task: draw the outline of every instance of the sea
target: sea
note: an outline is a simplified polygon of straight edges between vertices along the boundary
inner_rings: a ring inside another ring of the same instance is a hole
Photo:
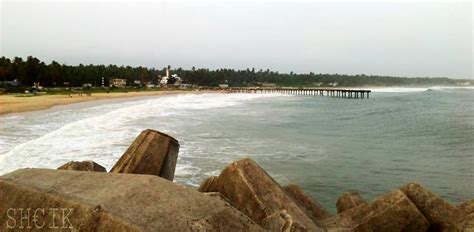
[[[21,168],[55,168],[69,161],[94,160],[109,170],[141,131],[150,128],[169,134],[179,141],[180,147],[174,182],[197,187],[207,177],[219,174],[226,165],[241,158],[250,157],[260,165],[281,185],[297,184],[322,205],[334,213],[338,196],[347,191],[358,191],[366,200],[371,200],[409,182],[418,182],[454,204],[474,198],[474,88],[436,87],[418,88],[373,88],[369,99],[354,99],[312,96],[297,96],[281,94],[227,93],[195,93],[116,100],[107,100],[59,106],[46,110],[0,116],[0,175]]]

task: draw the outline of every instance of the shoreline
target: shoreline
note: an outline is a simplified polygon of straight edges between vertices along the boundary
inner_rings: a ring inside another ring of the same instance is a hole
[[[126,92],[98,93],[94,93],[90,96],[84,95],[80,96],[76,94],[70,96],[65,94],[51,95],[41,95],[28,97],[26,96],[4,95],[0,95],[0,116],[19,113],[39,111],[40,110],[46,110],[54,107],[87,102],[93,102],[101,100],[126,99],[141,97],[162,96],[190,93],[223,92],[221,91],[210,91],[162,90],[158,90],[156,91]],[[404,92],[414,92],[425,91],[430,88],[437,89],[465,89],[474,90],[474,87],[456,87],[440,86],[418,87],[407,86],[385,87],[363,86],[365,87],[352,87],[355,88],[366,88],[372,90],[372,92],[385,92],[389,93]]]
[[[195,93],[195,91],[190,91],[172,90],[170,91],[148,91],[144,92],[110,93],[96,93],[91,96],[82,95],[84,96],[72,95],[72,98],[68,95],[41,95],[29,97],[20,97],[12,95],[0,95],[0,116],[26,112],[31,112],[50,109],[57,106],[62,106],[79,103],[93,102],[101,100],[126,99],[139,97],[156,96],[164,96],[189,93]]]

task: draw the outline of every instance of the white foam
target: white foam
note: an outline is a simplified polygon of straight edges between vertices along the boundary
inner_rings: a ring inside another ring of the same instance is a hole
[[[459,86],[434,86],[430,87],[426,90],[435,90],[439,91],[446,90],[451,90],[455,89],[462,90],[474,90],[474,86],[461,86],[463,87]]]
[[[427,90],[428,88],[410,87],[382,87],[380,88],[371,88],[369,89],[373,92],[388,93],[395,93],[412,92],[422,92]]]
[[[19,140],[18,144],[8,144],[9,149],[0,149],[0,174],[20,168],[31,167],[54,168],[68,161],[92,159],[110,169],[114,163],[138,134],[141,130],[157,126],[159,130],[172,134],[176,123],[170,122],[175,114],[191,114],[196,111],[214,108],[229,107],[257,99],[286,95],[270,94],[245,94],[187,94],[168,96],[130,102],[115,103],[106,105],[77,109],[70,109],[63,113],[52,112],[48,111],[25,115],[17,120],[10,118],[2,121],[2,129],[15,124],[15,132],[7,136],[19,137],[1,141],[0,144]],[[183,163],[177,167],[177,175],[187,176],[196,169],[188,164]],[[31,128],[37,128],[39,124],[41,131],[32,137]],[[26,135],[31,135],[26,141],[20,137]],[[36,118],[46,118],[50,124],[40,120]]]
[[[368,88],[373,92],[388,93],[394,93],[415,92],[421,92],[433,90],[435,91],[439,91],[453,89],[459,89],[474,90],[474,87],[468,86],[440,86],[434,86],[430,87],[379,87]]]

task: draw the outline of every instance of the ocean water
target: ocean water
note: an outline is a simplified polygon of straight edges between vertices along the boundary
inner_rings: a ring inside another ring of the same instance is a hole
[[[420,182],[451,202],[456,204],[474,197],[474,88],[461,88],[432,87],[428,88],[386,88],[374,89],[370,99],[347,99],[311,96],[294,96],[278,94],[225,94],[221,93],[191,94],[136,99],[125,101],[103,101],[57,107],[49,110],[0,116],[0,174],[27,167],[55,168],[71,160],[93,160],[103,165],[109,170],[141,131],[150,128],[162,131],[178,139],[181,145],[175,178],[176,182],[197,186],[206,176],[217,175],[229,163],[243,157],[250,157],[256,161],[281,184],[295,183],[299,185],[325,207],[334,212],[336,199],[345,191],[358,191],[367,199],[372,199],[410,181]]]

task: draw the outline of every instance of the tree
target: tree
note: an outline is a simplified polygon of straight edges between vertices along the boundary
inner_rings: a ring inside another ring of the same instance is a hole
[[[196,85],[205,86],[216,86],[227,81],[232,86],[253,86],[258,82],[265,82],[274,83],[281,86],[313,86],[318,83],[322,83],[326,84],[336,82],[341,86],[382,85],[407,85],[411,84],[424,85],[450,85],[461,81],[444,78],[415,78],[380,76],[374,76],[365,74],[357,75],[311,73],[305,74],[299,74],[292,71],[288,74],[275,71],[260,69],[257,73],[254,68],[249,68],[242,70],[237,70],[226,68],[212,70],[201,68],[197,69],[194,66],[189,70],[178,68],[169,72],[176,74],[182,78],[183,82]],[[0,80],[10,80],[17,79],[25,86],[32,86],[34,82],[39,82],[46,87],[63,86],[63,82],[69,82],[72,87],[77,86],[81,86],[85,83],[91,83],[100,87],[102,77],[107,81],[113,78],[125,78],[129,84],[138,79],[144,83],[154,80],[160,75],[165,75],[166,68],[159,70],[153,68],[124,66],[111,65],[94,65],[90,64],[86,65],[81,64],[76,66],[61,64],[53,60],[48,66],[35,57],[29,56],[25,61],[20,57],[16,57],[11,60],[5,57],[0,57]],[[173,77],[168,83],[174,83]]]

